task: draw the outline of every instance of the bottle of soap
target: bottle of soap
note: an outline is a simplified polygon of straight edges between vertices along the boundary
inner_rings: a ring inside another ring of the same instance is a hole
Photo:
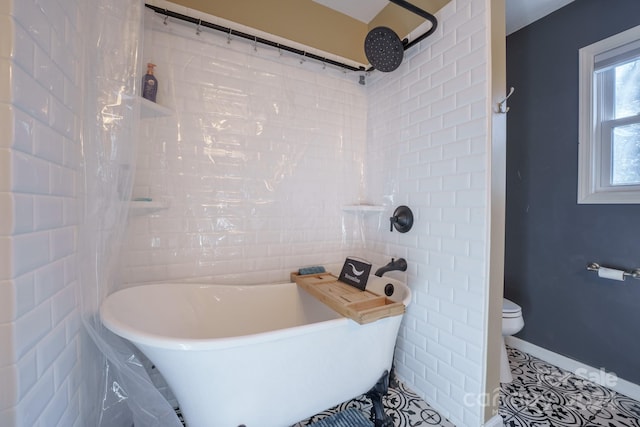
[[[157,91],[158,89],[158,84],[157,80],[153,74],[154,72],[153,70],[156,65],[152,63],[147,63],[147,73],[143,76],[142,87],[142,94],[143,98],[147,99],[153,102],[156,102]]]

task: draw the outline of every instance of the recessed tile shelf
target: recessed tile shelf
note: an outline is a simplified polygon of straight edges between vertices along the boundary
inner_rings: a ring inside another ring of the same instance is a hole
[[[140,97],[140,114],[141,118],[146,118],[167,117],[172,115],[174,113],[171,109],[148,100],[144,98]]]
[[[169,208],[169,203],[164,200],[157,201],[129,201],[129,216],[139,216],[146,215],[160,211]]]

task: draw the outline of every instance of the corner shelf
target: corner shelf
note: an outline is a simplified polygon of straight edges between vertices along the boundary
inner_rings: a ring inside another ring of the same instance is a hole
[[[173,111],[166,107],[153,102],[139,96],[140,104],[140,114],[141,118],[146,118],[167,117],[172,115]]]
[[[166,200],[154,201],[133,201],[133,200],[129,202],[129,216],[141,216],[146,215],[160,211],[160,210],[164,210],[169,208],[169,204]]]
[[[347,205],[342,207],[342,211],[346,212],[357,213],[377,213],[385,211],[385,207],[380,205],[371,205],[363,204],[361,205]]]

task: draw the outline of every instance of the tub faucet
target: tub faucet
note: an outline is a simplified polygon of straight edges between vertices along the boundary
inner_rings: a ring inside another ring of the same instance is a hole
[[[382,277],[384,273],[391,271],[406,271],[407,267],[407,263],[404,258],[400,258],[396,260],[392,258],[391,262],[384,266],[378,269],[375,273],[375,276]]]

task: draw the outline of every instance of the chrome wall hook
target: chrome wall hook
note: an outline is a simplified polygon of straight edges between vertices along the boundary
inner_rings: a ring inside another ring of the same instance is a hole
[[[505,98],[502,101],[498,103],[498,112],[504,114],[506,114],[509,110],[510,109],[507,105],[507,101],[512,94],[514,93],[515,89],[514,87],[511,87],[509,92]]]

